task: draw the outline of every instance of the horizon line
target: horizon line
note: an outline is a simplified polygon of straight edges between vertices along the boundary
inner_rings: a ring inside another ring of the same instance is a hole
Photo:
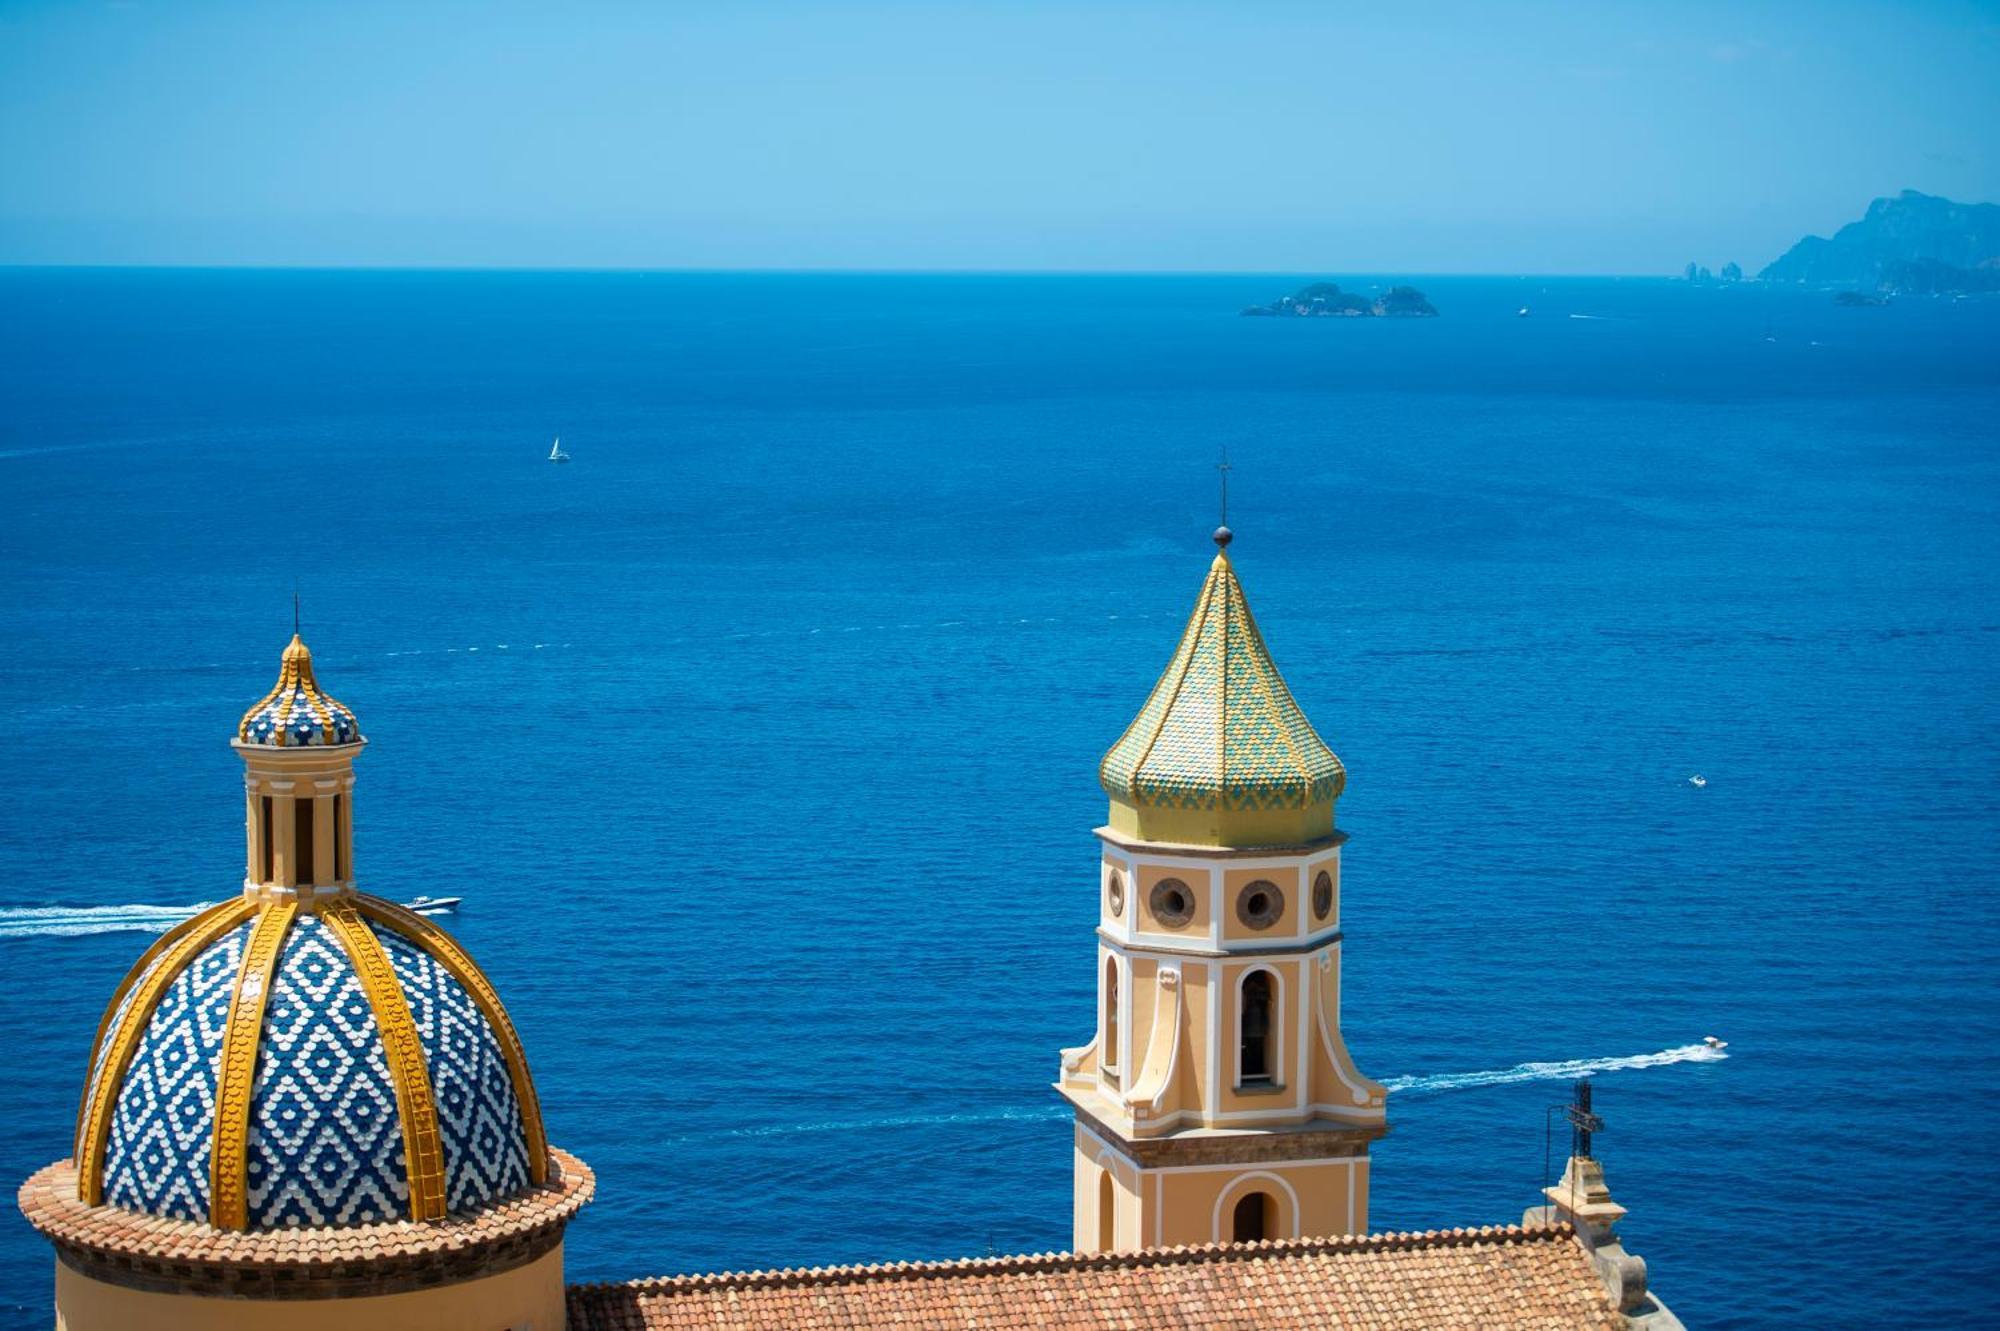
[[[382,263],[358,264],[319,263],[23,262],[0,260],[0,272],[138,272],[519,274],[852,276],[1237,277],[1297,278],[1317,272],[1356,278],[1383,279],[1483,278],[1517,280],[1683,280],[1678,271],[1566,272],[1444,270],[1274,269],[1192,268],[1188,269],[1052,267],[729,266]],[[1753,275],[1739,279],[1740,283],[1759,281]]]

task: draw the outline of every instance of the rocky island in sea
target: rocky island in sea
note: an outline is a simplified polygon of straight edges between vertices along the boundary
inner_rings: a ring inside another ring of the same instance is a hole
[[[1439,312],[1419,290],[1405,285],[1393,287],[1377,298],[1344,291],[1334,282],[1315,282],[1268,305],[1252,305],[1241,311],[1244,316],[1307,317],[1435,317]]]
[[[1953,295],[2000,292],[2000,204],[1964,204],[1906,189],[1896,197],[1874,199],[1862,219],[1843,226],[1831,239],[1808,235],[1758,274],[1761,279],[1851,288],[1842,303],[1856,306],[1881,302],[1857,298],[1870,293],[1905,295]]]

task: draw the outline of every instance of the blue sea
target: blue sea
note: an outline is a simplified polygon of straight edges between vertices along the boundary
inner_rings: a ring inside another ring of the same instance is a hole
[[[1597,1069],[1598,1152],[1658,1291],[1693,1327],[1963,1325],[2000,1269],[1981,1232],[2000,1208],[1996,775],[2000,761],[2000,303],[1908,301],[1844,310],[1822,293],[1633,280],[1417,279],[1444,314],[1430,321],[1239,319],[1297,282],[1279,277],[0,271],[0,1174],[15,1180],[66,1151],[87,1048],[104,999],[173,911],[238,889],[243,841],[233,722],[273,681],[298,589],[321,680],[363,720],[355,865],[369,891],[464,895],[455,929],[507,998],[532,1059],[552,1138],[596,1167],[600,1198],[570,1230],[572,1279],[1053,1249],[1069,1243],[1069,1129],[1051,1090],[1058,1048],[1091,1032],[1099,760],[1166,662],[1212,553],[1218,450],[1229,447],[1236,565],[1290,685],[1345,764],[1346,1034],[1361,1069],[1398,1087],[1373,1172],[1378,1229],[1514,1222],[1547,1180],[1546,1108]],[[10,1208],[0,1223],[0,1309],[9,1325],[48,1325],[51,1253]],[[1724,1060],[1683,1057],[1706,1034],[1731,1042]]]

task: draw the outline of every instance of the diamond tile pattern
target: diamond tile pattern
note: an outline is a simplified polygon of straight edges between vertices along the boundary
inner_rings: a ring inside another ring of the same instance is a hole
[[[368,997],[337,937],[315,917],[296,920],[278,959],[265,1012],[252,1101],[246,1169],[252,1227],[350,1225],[392,1220],[406,1213],[409,1194],[403,1140],[393,1081]]]
[[[234,980],[251,926],[247,924],[229,932],[195,956],[166,989],[133,1056],[113,1112],[105,1159],[104,1198],[113,1205],[170,1217],[206,1220],[209,1206],[209,1166],[217,1080],[217,1057],[227,1024]]]
[[[1101,762],[1099,780],[1109,795],[1136,805],[1194,809],[1257,810],[1302,807],[1337,797],[1345,780],[1343,765],[1314,730],[1283,681],[1256,626],[1235,571],[1225,555],[1216,556],[1176,653],[1135,720]]]
[[[378,924],[373,928],[397,974],[419,1034],[431,1076],[444,1155],[447,1209],[456,1212],[528,1187],[530,1176],[519,1104],[500,1044],[477,1005],[440,962],[403,937]]]
[[[407,1219],[410,1193],[397,1087],[370,999],[338,935],[316,916],[303,912],[293,922],[276,957],[259,1033],[245,1158],[249,1228],[348,1227]],[[215,1134],[218,1069],[234,988],[254,919],[201,948],[165,986],[113,1099],[104,1175],[104,1201],[124,1210],[207,1223],[210,1211],[209,1174]],[[527,1191],[531,1180],[522,1108],[500,1041],[481,1008],[445,967],[391,926],[368,925],[389,960],[418,1034],[442,1141],[447,1209],[460,1214]],[[128,1000],[113,1017],[105,1044],[130,1017]],[[92,1080],[108,1074],[101,1055]]]

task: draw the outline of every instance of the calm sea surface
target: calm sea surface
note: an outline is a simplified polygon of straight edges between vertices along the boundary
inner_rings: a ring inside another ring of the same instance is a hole
[[[1069,1242],[1069,1134],[1049,1087],[1058,1048],[1090,1034],[1099,759],[1163,667],[1208,562],[1217,447],[1231,448],[1236,560],[1275,655],[1346,765],[1347,1038],[1364,1072],[1405,1082],[1374,1160],[1377,1228],[1512,1222],[1542,1185],[1545,1111],[1564,1083],[1464,1076],[1534,1062],[1613,1060],[1725,1037],[1730,1057],[1602,1073],[1600,1154],[1660,1293],[1695,1327],[1960,1323],[2000,1272],[1990,1244],[1947,1240],[2000,1212],[1995,770],[2000,770],[2000,304],[1912,302],[1848,311],[1819,295],[1635,281],[1427,280],[1437,321],[1279,321],[1235,317],[1291,284],[1258,278],[90,273],[0,272],[0,1174],[13,1181],[63,1152],[100,1005],[161,919],[92,908],[217,900],[241,881],[240,780],[229,731],[274,677],[297,581],[322,680],[364,720],[356,867],[375,893],[465,895],[455,928],[506,996],[531,1054],[552,1137],[596,1166],[601,1198],[570,1230],[572,1279],[1059,1248]],[[47,1325],[51,1254],[10,1208],[0,1222],[0,1321]],[[541,460],[558,431],[575,463]]]

